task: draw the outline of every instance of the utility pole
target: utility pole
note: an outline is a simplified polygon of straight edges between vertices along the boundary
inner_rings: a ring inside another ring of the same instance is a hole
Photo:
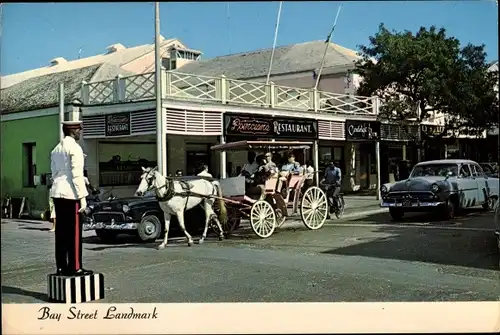
[[[64,135],[62,129],[62,124],[65,120],[65,99],[64,82],[60,82],[59,85],[59,96],[58,94],[59,100],[59,139],[61,142],[64,138]]]
[[[157,141],[157,161],[158,171],[165,176],[167,175],[166,158],[166,138],[164,122],[164,117],[162,109],[161,71],[160,34],[160,19],[159,2],[155,2],[155,84],[156,106]]]

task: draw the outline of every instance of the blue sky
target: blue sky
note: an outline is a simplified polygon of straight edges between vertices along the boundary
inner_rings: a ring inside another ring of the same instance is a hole
[[[63,57],[69,60],[76,59],[80,48],[82,58],[102,53],[107,46],[119,42],[129,47],[154,42],[154,3],[111,3],[45,3],[20,4],[12,3],[3,5],[3,18],[0,72],[5,75],[45,66],[55,57]],[[339,4],[343,5],[332,41],[348,48],[357,49],[357,45],[368,43],[368,37],[376,32],[380,22],[384,22],[390,29],[415,31],[421,26],[444,26],[450,35],[457,37],[462,43],[485,44],[489,60],[498,60],[498,12],[496,2],[489,0],[469,1],[397,1],[287,2],[283,3],[278,45],[284,45],[313,40],[325,39],[333,23]],[[228,18],[227,2],[168,2],[160,4],[161,18],[161,32],[164,37],[177,37],[190,48],[201,50],[206,58],[232,53],[272,47],[275,21],[279,2],[229,2],[229,19]]]

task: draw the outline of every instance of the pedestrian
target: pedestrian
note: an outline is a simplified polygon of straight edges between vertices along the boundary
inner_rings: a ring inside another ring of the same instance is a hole
[[[208,165],[204,164],[203,163],[201,172],[196,175],[199,176],[213,178],[212,174],[209,173],[208,169]]]
[[[82,148],[77,142],[79,140],[82,127],[82,121],[67,121],[62,124],[64,139],[51,151],[51,166],[53,182],[49,196],[54,200],[55,215],[59,224],[55,232],[55,252],[57,275],[67,275],[72,276],[90,275],[94,271],[86,270],[82,266],[82,224],[80,217],[87,207],[86,198],[88,194],[84,177],[84,156]]]
[[[305,165],[304,171],[305,175],[304,189],[302,190],[304,191],[308,188],[314,185],[314,175],[315,177],[314,171],[315,173],[314,169],[313,164],[311,160],[308,160]]]

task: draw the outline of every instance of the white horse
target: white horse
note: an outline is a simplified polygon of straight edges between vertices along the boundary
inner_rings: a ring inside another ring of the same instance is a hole
[[[148,191],[154,191],[159,202],[159,204],[164,213],[165,225],[165,233],[163,242],[158,247],[158,249],[164,249],[167,244],[171,215],[177,216],[179,224],[188,241],[188,246],[192,246],[193,242],[191,235],[186,231],[184,220],[184,212],[202,203],[205,210],[205,226],[203,234],[198,243],[203,243],[207,233],[210,220],[214,218],[219,230],[219,240],[223,240],[224,236],[221,224],[213,209],[213,205],[216,199],[211,196],[217,196],[219,203],[221,220],[227,220],[227,213],[224,201],[222,199],[222,193],[220,185],[217,181],[209,181],[203,178],[186,181],[178,181],[170,178],[166,178],[157,171],[157,168],[152,169],[142,167],[143,173],[141,177],[141,181],[135,193],[138,196],[142,196]]]

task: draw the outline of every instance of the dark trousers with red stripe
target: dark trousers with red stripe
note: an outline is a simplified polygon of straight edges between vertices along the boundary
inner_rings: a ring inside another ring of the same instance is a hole
[[[73,271],[76,271],[82,268],[82,225],[79,211],[81,201],[61,198],[53,198],[57,224],[55,232],[55,251],[56,265],[58,269]]]

